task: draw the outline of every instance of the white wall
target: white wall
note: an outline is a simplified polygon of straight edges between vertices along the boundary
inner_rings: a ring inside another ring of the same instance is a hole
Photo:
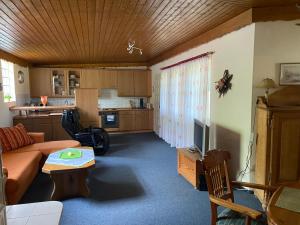
[[[255,25],[253,24],[236,31],[228,34],[224,36],[185,52],[177,56],[155,65],[152,68],[154,92],[160,91],[158,86],[160,77],[160,68],[191,57],[210,51],[214,51],[212,58],[212,71],[211,92],[211,133],[210,148],[221,148],[230,151],[232,156],[231,163],[231,173],[234,177],[244,167],[251,133],[251,113],[252,91],[253,58],[254,50],[254,39]],[[219,98],[217,93],[214,88],[215,84],[213,82],[219,80],[222,76],[225,69],[227,69],[233,74],[232,85],[232,89],[223,98]],[[155,108],[155,128],[157,133],[159,127],[159,116],[158,105],[155,100],[158,94],[154,93],[152,100]],[[245,180],[249,180],[249,176],[245,176]]]
[[[16,95],[16,101],[17,105],[21,105],[29,101],[29,75],[28,68],[26,67],[22,67],[16,64],[14,64],[15,83]],[[13,114],[9,111],[8,104],[4,103],[4,99],[3,92],[0,92],[0,127],[4,127],[12,125],[12,118]],[[19,70],[23,71],[25,80],[23,84],[19,84],[18,82],[17,75]],[[1,71],[0,72],[0,82],[2,82],[2,78]]]

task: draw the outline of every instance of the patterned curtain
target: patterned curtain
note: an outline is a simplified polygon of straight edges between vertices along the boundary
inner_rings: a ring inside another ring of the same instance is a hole
[[[194,119],[197,119],[203,123],[209,125],[210,105],[209,99],[210,93],[211,55],[203,57],[162,71],[160,83],[160,121],[159,136],[174,147],[190,147],[194,145]]]

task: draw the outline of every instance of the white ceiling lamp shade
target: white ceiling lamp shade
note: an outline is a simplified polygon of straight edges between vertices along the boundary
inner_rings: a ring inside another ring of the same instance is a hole
[[[135,51],[133,50],[138,50],[140,55],[144,54],[142,53],[142,49],[137,47],[135,47],[135,41],[129,41],[128,44],[127,50],[129,54],[131,54]]]

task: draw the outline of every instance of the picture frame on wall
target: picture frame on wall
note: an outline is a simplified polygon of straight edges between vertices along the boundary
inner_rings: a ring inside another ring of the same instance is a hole
[[[300,85],[300,63],[281,63],[280,66],[280,75],[279,84],[282,85]]]

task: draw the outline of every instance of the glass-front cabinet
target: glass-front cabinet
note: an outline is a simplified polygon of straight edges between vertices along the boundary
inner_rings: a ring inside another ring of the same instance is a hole
[[[66,81],[65,70],[61,69],[53,69],[52,71],[51,69],[51,73],[52,91],[52,95],[55,97],[59,97],[66,96]]]
[[[76,88],[80,88],[80,77],[81,71],[79,70],[73,70],[71,69],[67,71],[68,88],[68,96],[74,96],[75,94],[75,90]]]

